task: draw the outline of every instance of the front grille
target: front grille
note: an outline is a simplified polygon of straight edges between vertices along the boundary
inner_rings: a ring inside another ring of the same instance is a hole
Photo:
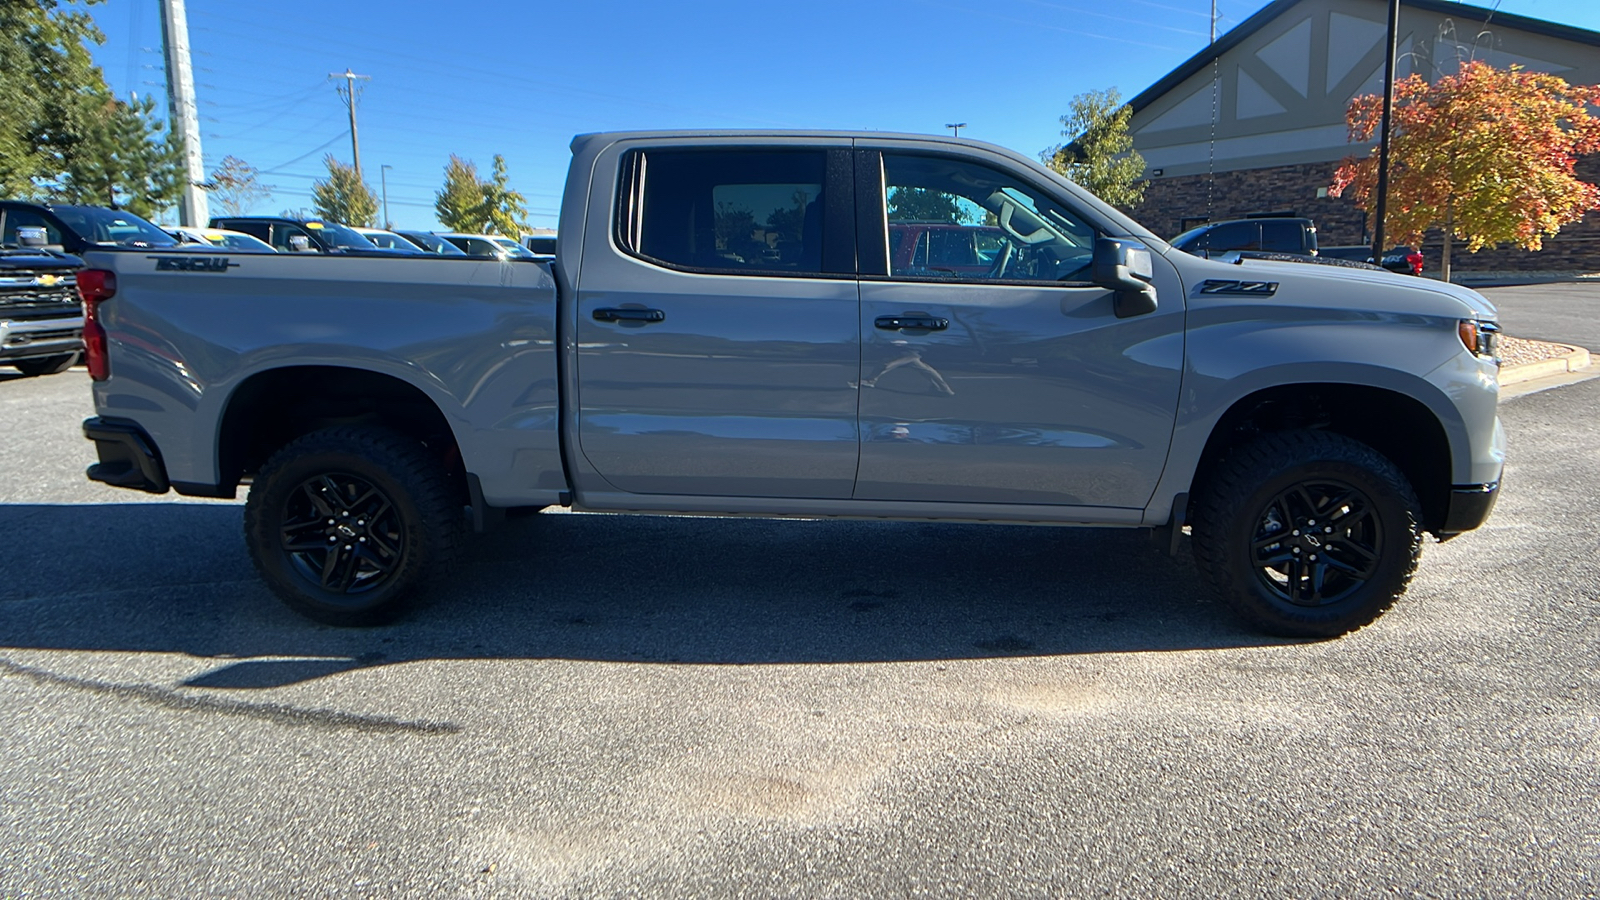
[[[4,346],[12,348],[57,341],[71,340],[81,337],[81,329],[75,328],[62,328],[14,333],[7,337]]]
[[[70,272],[29,270],[25,269],[0,269],[0,316],[13,319],[35,319],[75,314],[78,304],[74,275]],[[54,281],[54,284],[42,284],[41,280]]]

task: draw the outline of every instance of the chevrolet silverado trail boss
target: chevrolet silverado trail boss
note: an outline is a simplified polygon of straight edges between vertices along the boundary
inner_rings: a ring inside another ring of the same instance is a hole
[[[972,140],[874,133],[652,133],[587,134],[574,139],[554,262],[218,254],[201,265],[163,253],[90,251],[79,278],[96,415],[83,426],[99,452],[90,479],[146,491],[229,498],[248,481],[244,537],[261,578],[291,607],[324,623],[359,624],[389,619],[447,562],[467,527],[481,528],[506,509],[561,505],[606,512],[894,519],[1148,528],[1174,550],[1187,524],[1199,570],[1227,604],[1255,628],[1282,635],[1334,636],[1373,621],[1403,593],[1420,560],[1424,531],[1444,539],[1481,525],[1495,501],[1506,447],[1497,414],[1496,311],[1472,290],[1377,271],[1183,253],[1029,158]],[[974,230],[961,266],[890,250],[892,237],[936,224]]]

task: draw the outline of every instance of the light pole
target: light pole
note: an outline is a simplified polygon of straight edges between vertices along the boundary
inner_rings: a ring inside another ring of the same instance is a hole
[[[1376,209],[1376,220],[1373,231],[1372,261],[1380,266],[1386,249],[1385,223],[1390,159],[1390,135],[1398,36],[1400,0],[1389,0],[1389,9],[1384,94],[1381,122]]]
[[[380,175],[382,187],[384,228],[387,230],[392,230],[392,221],[390,218],[387,203],[387,197],[386,178],[387,170],[394,167],[391,165],[385,164],[380,166]]]
[[[945,127],[951,128],[954,136],[959,136],[959,130],[964,127],[967,127],[967,123],[946,123]]]

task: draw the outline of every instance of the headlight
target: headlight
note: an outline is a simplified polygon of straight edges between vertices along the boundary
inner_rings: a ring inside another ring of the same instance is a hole
[[[1479,357],[1493,360],[1498,366],[1500,362],[1499,351],[1499,342],[1500,328],[1497,323],[1477,320],[1461,320],[1458,324],[1458,334],[1465,348]]]

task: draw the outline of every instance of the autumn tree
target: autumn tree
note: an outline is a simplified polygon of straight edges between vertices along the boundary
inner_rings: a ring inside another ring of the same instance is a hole
[[[376,224],[379,206],[377,197],[361,179],[352,165],[346,165],[330,154],[324,158],[329,174],[328,179],[313,182],[313,206],[318,215],[342,224],[358,226],[372,226]]]
[[[1390,133],[1389,193],[1384,228],[1394,243],[1417,244],[1431,227],[1444,230],[1442,277],[1449,281],[1452,240],[1465,240],[1470,253],[1496,243],[1510,243],[1531,251],[1541,249],[1543,239],[1600,206],[1600,189],[1577,178],[1574,169],[1577,156],[1600,151],[1600,123],[1586,108],[1600,101],[1600,86],[1575,86],[1554,75],[1526,71],[1517,65],[1504,70],[1473,60],[1431,84],[1418,74],[1396,83]],[[1376,209],[1377,150],[1366,159],[1347,158],[1335,174],[1329,193],[1336,197],[1347,193],[1370,214]],[[1381,129],[1382,96],[1354,97],[1346,113],[1351,141],[1372,141]]]
[[[1131,106],[1123,104],[1119,90],[1114,88],[1078,94],[1070,100],[1068,113],[1060,117],[1063,135],[1070,142],[1049,148],[1041,153],[1041,160],[1053,170],[1086,189],[1107,203],[1126,210],[1142,202],[1147,182],[1142,180],[1146,165],[1143,157],[1134,149],[1129,127],[1133,112]]]
[[[445,170],[445,185],[436,194],[435,210],[440,222],[450,229],[460,232],[498,234],[516,238],[529,227],[525,221],[527,214],[525,195],[510,188],[504,157],[499,154],[494,155],[493,174],[489,180],[481,179],[474,163],[452,154]]]
[[[236,216],[248,214],[256,205],[270,198],[274,187],[260,183],[258,170],[238,157],[227,155],[210,174],[210,178],[203,186],[211,197],[227,215]]]

